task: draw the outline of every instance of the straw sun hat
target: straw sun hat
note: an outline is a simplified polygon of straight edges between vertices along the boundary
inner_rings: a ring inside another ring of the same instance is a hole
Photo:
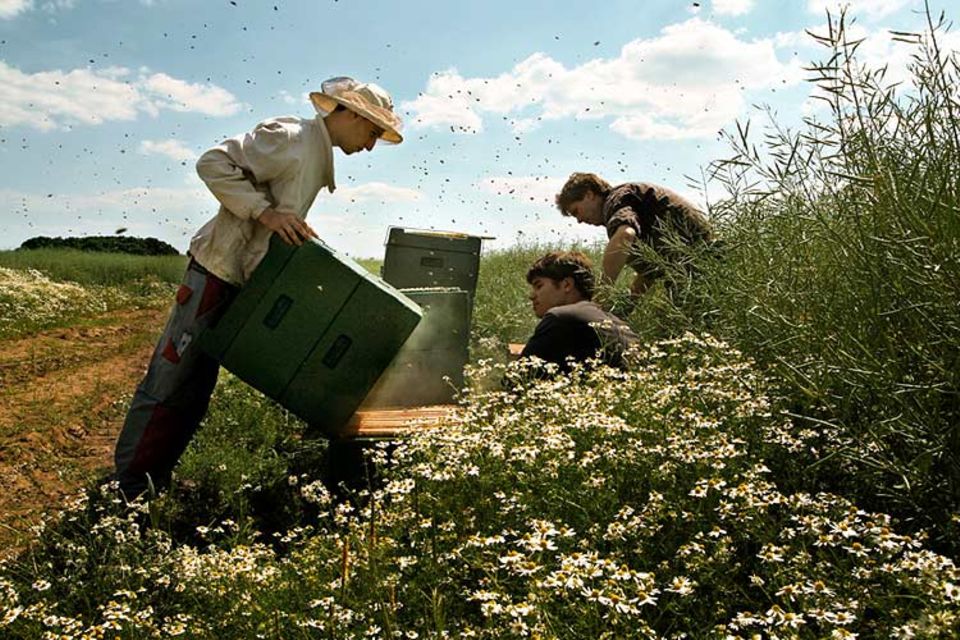
[[[399,131],[401,124],[399,117],[394,114],[392,99],[384,89],[374,83],[361,83],[348,77],[336,77],[323,82],[320,92],[310,92],[310,99],[319,113],[331,113],[339,104],[366,118],[382,129],[381,139],[387,142],[400,143],[403,139]]]

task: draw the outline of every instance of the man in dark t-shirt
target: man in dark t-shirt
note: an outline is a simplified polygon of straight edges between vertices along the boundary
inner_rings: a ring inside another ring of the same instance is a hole
[[[535,313],[541,320],[521,353],[521,358],[534,357],[559,365],[561,371],[570,371],[571,362],[581,362],[597,357],[610,366],[623,368],[623,352],[637,342],[637,337],[626,323],[592,302],[595,280],[590,259],[580,252],[552,252],[539,259],[527,272],[527,280],[531,287],[529,295]]]
[[[612,186],[597,175],[590,173],[573,173],[556,198],[556,205],[564,215],[575,217],[581,223],[605,227],[609,240],[603,256],[603,279],[606,284],[614,284],[626,264],[637,273],[630,289],[634,298],[644,293],[655,279],[665,275],[659,266],[644,258],[637,243],[645,244],[664,260],[676,264],[681,260],[680,246],[712,242],[713,234],[707,219],[697,207],[672,190],[654,184],[639,182]]]

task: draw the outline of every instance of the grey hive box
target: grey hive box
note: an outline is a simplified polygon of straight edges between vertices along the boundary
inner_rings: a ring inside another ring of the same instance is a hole
[[[423,288],[419,289],[401,289],[402,293],[420,306],[423,312],[423,319],[364,401],[363,408],[408,407],[449,403],[453,401],[455,390],[463,387],[463,370],[468,358],[470,315],[470,299],[466,291],[453,288]]]
[[[237,376],[275,400],[310,424],[311,429],[334,435],[344,427],[365,396],[420,321],[421,309],[398,291],[320,241],[311,240],[298,247],[287,245],[275,236],[271,240],[270,249],[219,322],[199,336],[199,346]]]
[[[382,275],[387,282],[399,289],[433,287],[458,288],[467,291],[472,301],[477,285],[482,237],[452,232],[410,229],[399,227],[391,227],[388,232]]]

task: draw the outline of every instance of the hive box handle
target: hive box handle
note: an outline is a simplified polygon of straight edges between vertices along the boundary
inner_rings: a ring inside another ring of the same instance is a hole
[[[276,329],[279,325],[293,304],[293,299],[285,295],[280,295],[275,302],[263,321],[264,325],[271,329]]]
[[[426,256],[420,258],[420,265],[424,267],[438,268],[442,268],[444,264],[443,258]]]
[[[352,340],[345,334],[340,334],[334,341],[322,359],[324,365],[331,369],[335,368],[340,361],[349,349],[352,344]]]

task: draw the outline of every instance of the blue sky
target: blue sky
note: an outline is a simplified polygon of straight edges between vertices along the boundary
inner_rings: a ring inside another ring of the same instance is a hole
[[[184,251],[192,234],[216,211],[215,201],[195,176],[194,161],[206,149],[270,116],[314,113],[306,95],[328,77],[340,75],[376,82],[390,91],[404,123],[405,143],[347,157],[335,151],[338,190],[318,197],[307,219],[330,245],[359,257],[379,257],[388,225],[454,230],[496,236],[493,247],[528,241],[600,239],[600,229],[581,228],[555,211],[552,196],[572,171],[595,171],[613,183],[640,179],[667,185],[704,204],[704,197],[691,182],[709,162],[727,153],[717,133],[740,119],[760,117],[755,105],[770,105],[790,124],[816,109],[801,67],[823,53],[804,30],[821,31],[832,0],[727,0],[576,3],[489,0],[465,2],[342,0],[0,0],[0,248],[13,248],[31,236],[112,234],[124,227],[128,235],[159,237]],[[891,41],[888,29],[922,29],[921,0],[855,0],[849,4],[867,63],[890,63],[893,75],[902,74],[910,50]]]

